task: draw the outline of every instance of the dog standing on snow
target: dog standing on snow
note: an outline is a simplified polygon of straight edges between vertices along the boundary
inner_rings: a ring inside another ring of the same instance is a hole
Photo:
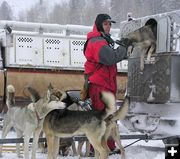
[[[8,108],[7,114],[5,115],[2,133],[2,139],[4,139],[5,138],[12,127],[14,128],[17,134],[17,138],[25,137],[24,138],[24,159],[29,159],[29,141],[32,134],[33,134],[32,158],[33,159],[37,158],[35,156],[38,143],[39,135],[42,129],[45,116],[51,111],[55,109],[63,109],[66,107],[64,103],[60,101],[60,99],[56,96],[57,92],[52,92],[48,89],[44,96],[45,97],[42,97],[37,101],[34,103],[29,104],[29,105],[22,108],[15,106],[15,89],[13,85],[8,85],[7,88],[7,99],[6,101]],[[21,157],[20,152],[20,144],[17,144],[17,153],[18,157]],[[0,147],[0,154],[2,157],[2,144]]]

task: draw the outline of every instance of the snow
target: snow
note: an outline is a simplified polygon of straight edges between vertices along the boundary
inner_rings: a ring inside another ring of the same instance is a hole
[[[163,151],[159,151],[149,150],[139,145],[135,145],[137,146],[131,146],[127,148],[126,149],[126,159],[135,159],[133,158],[142,159],[164,159],[165,157],[165,153]],[[3,155],[2,159],[8,159],[12,158],[14,159],[18,159],[18,158],[15,153],[3,153]],[[42,154],[44,153],[37,152],[36,155],[37,157],[35,158],[39,159],[43,159],[47,158],[47,154]],[[78,156],[74,157],[68,156],[69,157],[64,157],[58,156],[58,159],[65,159],[63,158],[70,159],[78,159]],[[112,155],[107,159],[119,159],[120,157],[120,155]],[[155,146],[159,146],[159,143],[156,141],[154,141],[153,144]],[[82,157],[85,159],[93,159],[93,157]],[[144,146],[149,145],[149,143],[143,143]]]
[[[147,142],[143,141],[138,142],[135,144],[126,148],[125,149],[126,155],[126,159],[163,159],[165,158],[165,154],[163,150],[164,149],[164,145],[161,140],[151,140]],[[15,153],[9,152],[5,152],[4,151],[2,159],[11,159],[11,158],[15,159],[19,159]],[[37,151],[36,155],[36,159],[45,159],[47,158],[47,154],[46,153],[42,153],[38,151]],[[136,140],[122,140],[122,145],[125,146],[129,145],[131,143]],[[56,159],[79,159],[79,157],[78,156],[74,157],[68,156],[64,157],[58,156],[58,158]],[[109,159],[121,159],[120,155],[116,154],[117,155],[112,155],[107,158]],[[8,135],[7,138],[11,138],[15,136],[16,135],[15,132],[11,131]],[[94,157],[83,157],[83,159],[94,159]],[[1,131],[0,133],[1,135]],[[31,155],[31,152],[30,153]]]

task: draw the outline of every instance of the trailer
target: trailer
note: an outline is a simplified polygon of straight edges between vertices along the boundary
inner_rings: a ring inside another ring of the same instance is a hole
[[[84,74],[83,76],[85,58],[83,52],[83,47],[86,40],[86,35],[92,28],[91,26],[69,25],[50,24],[40,23],[36,23],[12,21],[5,21],[1,20],[0,23],[0,70],[0,96],[1,104],[0,113],[4,109],[5,105],[6,88],[7,84],[13,84],[16,90],[16,100],[17,105],[23,105],[28,102],[28,99],[23,91],[25,87],[29,85],[37,89],[41,94],[45,91],[50,82],[53,86],[63,90],[79,90],[82,88],[84,81]],[[127,60],[118,63],[118,99],[121,99],[125,90],[127,82]],[[119,29],[112,29],[112,34],[114,38],[117,38],[119,34]]]
[[[130,103],[129,110],[128,114],[123,122],[126,127],[130,130],[145,133],[151,135],[155,139],[174,137],[179,137],[180,133],[180,65],[180,9],[175,11],[161,14],[154,15],[132,20],[128,22],[121,23],[120,28],[120,36],[123,37],[129,33],[134,31],[143,26],[147,25],[151,25],[154,34],[156,38],[156,50],[155,54],[151,56],[150,62],[147,62],[147,57],[144,58],[144,68],[142,72],[140,65],[140,57],[130,57],[128,60],[128,80],[127,93],[130,97],[131,102]]]

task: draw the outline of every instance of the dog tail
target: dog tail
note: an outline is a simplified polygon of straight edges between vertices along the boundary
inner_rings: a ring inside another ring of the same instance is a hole
[[[26,87],[30,94],[30,97],[33,103],[37,102],[40,98],[40,96],[38,92],[36,92],[38,91],[33,88],[29,86],[27,87]]]
[[[112,92],[108,92],[105,91],[101,92],[101,99],[105,105],[105,108],[103,112],[102,117],[104,119],[109,116],[109,115],[114,113],[116,109],[115,108],[115,102],[116,102],[114,94]]]
[[[13,85],[8,85],[7,88],[7,94],[6,103],[9,109],[10,106],[14,106],[15,104],[15,89]]]
[[[105,120],[105,121],[114,122],[118,120],[120,120],[124,119],[128,111],[129,104],[130,102],[130,98],[126,96],[121,107],[116,111],[112,114],[108,116]]]
[[[7,92],[10,93],[15,93],[15,89],[13,85],[8,85],[7,88]]]

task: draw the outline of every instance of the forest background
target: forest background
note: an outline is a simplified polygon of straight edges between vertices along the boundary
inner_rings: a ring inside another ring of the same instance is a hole
[[[95,18],[98,13],[105,13],[110,14],[113,19],[117,21],[117,22],[113,27],[118,29],[119,23],[127,19],[127,13],[131,12],[133,17],[137,18],[160,13],[169,12],[175,10],[180,9],[180,0],[58,0],[54,1],[50,0],[33,0],[33,4],[25,7],[21,5],[21,8],[24,7],[24,9],[20,10],[15,15],[16,10],[12,6],[12,1],[8,0],[1,0],[0,7],[0,20],[12,20],[30,22],[54,23],[61,24],[72,24],[92,26]],[[16,2],[20,2],[22,0],[16,0]]]

